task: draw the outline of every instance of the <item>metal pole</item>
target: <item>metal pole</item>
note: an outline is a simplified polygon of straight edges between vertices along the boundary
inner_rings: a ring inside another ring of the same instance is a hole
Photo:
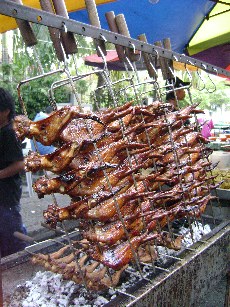
[[[230,72],[222,68],[201,61],[182,54],[177,53],[170,50],[143,42],[139,40],[135,39],[116,33],[90,25],[82,23],[47,12],[22,5],[9,1],[5,0],[1,0],[0,14],[23,20],[27,20],[34,23],[40,24],[58,29],[63,31],[63,26],[67,31],[86,36],[101,40],[103,36],[106,41],[119,45],[130,48],[131,45],[137,50],[151,54],[156,55],[156,50],[160,56],[169,59],[173,59],[180,62],[185,63],[189,63],[194,66],[203,69],[205,64],[205,71],[218,74],[222,74],[228,77],[230,76]]]
[[[230,269],[227,274],[227,282],[226,289],[225,300],[224,307],[229,307],[230,305]]]
[[[0,251],[0,307],[4,306],[3,305],[3,296],[2,281],[2,275],[1,260],[1,248]]]

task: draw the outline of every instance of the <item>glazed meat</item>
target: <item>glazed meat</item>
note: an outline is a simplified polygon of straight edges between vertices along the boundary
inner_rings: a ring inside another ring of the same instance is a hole
[[[135,252],[141,244],[145,243],[149,240],[151,240],[155,239],[161,236],[157,233],[153,234],[149,237],[146,232],[145,234],[139,236],[133,237],[130,241],[126,241],[112,248],[103,247],[103,249],[99,249],[98,245],[94,245],[90,248],[89,253],[91,257],[95,260],[100,262],[109,267],[115,269],[113,270],[118,270],[135,258]]]
[[[86,119],[89,118],[93,120],[97,121],[103,124],[97,116],[93,114],[86,114],[79,112],[79,108],[74,106],[66,106],[61,109],[52,113],[50,116],[44,119],[34,122],[30,120],[25,116],[21,115],[15,117],[14,124],[14,128],[19,139],[22,140],[26,137],[30,138],[34,137],[38,141],[44,145],[50,145],[55,142],[60,141],[61,132],[72,119],[77,118],[82,118]]]
[[[35,152],[31,152],[25,159],[25,169],[26,171],[37,172],[37,171],[42,169],[43,170],[51,171],[55,173],[59,173],[63,170],[68,169],[68,167],[71,162],[74,158],[75,155],[81,150],[82,144],[78,146],[78,143],[74,142],[73,143],[69,143],[65,144],[61,147],[52,153],[45,155],[40,155],[39,153]]]
[[[156,259],[155,245],[161,245],[180,250],[181,237],[174,239],[165,230],[171,229],[171,222],[181,218],[198,219],[205,209],[209,201],[213,199],[209,192],[217,186],[213,184],[214,177],[209,173],[213,168],[208,158],[211,152],[206,146],[207,141],[203,137],[194,123],[185,126],[185,121],[192,118],[194,114],[204,113],[195,104],[173,112],[169,104],[156,101],[148,106],[136,106],[131,101],[124,105],[94,113],[81,113],[77,107],[66,107],[52,113],[49,118],[35,123],[24,116],[17,116],[14,124],[18,138],[31,137],[45,145],[56,144],[57,150],[51,154],[42,156],[35,152],[30,153],[25,159],[26,171],[46,170],[55,173],[56,177],[40,177],[32,186],[39,197],[56,193],[70,195],[70,204],[50,204],[44,212],[44,218],[47,225],[54,228],[60,223],[67,220],[79,220],[79,230],[84,239],[77,243],[76,255],[85,254],[79,258],[83,274],[79,270],[71,255],[58,256],[57,259],[46,258],[42,255],[34,260],[47,266],[50,270],[59,272],[66,278],[82,284],[85,275],[85,282],[93,289],[92,283],[100,279],[98,287],[104,288],[106,283],[111,285],[111,280],[106,274],[106,267],[118,271],[113,276],[116,285],[122,271],[130,262],[138,261],[138,257],[144,261]],[[103,265],[99,271],[93,271],[99,264]],[[92,263],[85,265],[86,259],[91,259]]]

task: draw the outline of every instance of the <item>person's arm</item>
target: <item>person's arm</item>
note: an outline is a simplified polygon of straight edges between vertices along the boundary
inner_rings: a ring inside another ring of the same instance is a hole
[[[0,179],[2,179],[10,177],[24,170],[24,161],[22,160],[20,161],[16,161],[12,163],[12,164],[5,168],[1,170],[0,171]]]

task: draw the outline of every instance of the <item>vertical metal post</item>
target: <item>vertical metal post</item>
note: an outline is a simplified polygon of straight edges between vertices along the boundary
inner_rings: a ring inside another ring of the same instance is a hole
[[[230,269],[227,274],[227,282],[226,289],[225,300],[224,307],[229,307],[230,305]]]
[[[0,307],[4,306],[3,305],[3,296],[2,281],[2,275],[1,260],[1,249],[0,252]]]

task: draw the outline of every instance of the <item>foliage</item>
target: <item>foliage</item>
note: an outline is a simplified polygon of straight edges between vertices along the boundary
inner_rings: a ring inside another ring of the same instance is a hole
[[[50,42],[49,33],[46,27],[34,24],[33,29],[38,40],[38,44],[32,48],[26,48],[18,30],[14,30],[13,51],[13,58],[12,63],[2,63],[0,66],[0,85],[10,90],[13,94],[16,100],[18,96],[17,89],[18,84],[23,80],[34,78],[29,82],[27,82],[20,87],[22,99],[25,103],[29,117],[32,119],[38,111],[43,110],[49,103],[51,86],[59,80],[62,80],[68,76],[64,73],[56,73],[49,75],[47,74],[65,66],[58,61],[51,40]],[[133,89],[130,85],[130,80],[124,80],[124,74],[127,79],[127,74],[121,71],[110,71],[110,77],[113,83],[112,89],[115,97],[112,97],[112,93],[107,86],[103,87],[105,80],[97,73],[79,78],[74,84],[77,92],[82,102],[93,104],[93,109],[113,107],[115,103],[119,105],[133,99],[137,103],[139,99],[143,99],[143,94],[147,97],[153,97],[154,90],[145,87],[144,85],[134,89],[139,93],[136,97]],[[212,93],[209,93],[214,89],[214,85],[206,73],[201,78],[196,71],[192,75],[192,85],[191,89],[192,99],[194,103],[200,102],[199,108],[213,111],[220,106],[225,105],[225,110],[229,110],[230,108],[223,81],[214,81],[217,86],[217,90]],[[93,45],[93,40],[80,35],[75,35],[78,45],[77,61],[75,56],[70,56],[67,60],[68,67],[72,76],[84,75],[88,70],[87,66],[83,65],[82,57],[95,52]],[[55,101],[58,103],[68,102],[71,91],[71,85],[66,85],[57,88],[54,92]],[[187,94],[185,101],[179,103],[183,106],[189,104],[189,98]],[[22,109],[17,101],[16,107],[17,113],[22,113]],[[189,79],[185,72],[180,72],[183,80]],[[107,43],[107,49],[114,47]],[[37,78],[40,74],[43,78]],[[203,86],[205,83],[205,88],[201,90]],[[116,101],[113,100],[116,96]]]
[[[227,88],[224,79],[220,78],[216,78],[212,75],[210,76],[204,73],[201,79],[198,75],[192,74],[192,85],[190,89],[193,104],[194,103],[199,103],[199,108],[204,110],[205,109],[211,112],[215,111],[219,107],[225,106],[225,111],[230,110],[229,98],[227,92]],[[184,101],[180,102],[180,106],[184,106],[189,104],[189,98],[187,94]],[[183,78],[187,81],[189,79]]]
[[[16,110],[19,114],[23,112],[18,100],[17,86],[22,80],[34,79],[20,86],[22,99],[25,103],[28,116],[32,119],[38,111],[44,110],[49,103],[49,91],[52,84],[60,79],[67,78],[66,74],[55,73],[51,75],[46,75],[50,72],[63,67],[57,59],[47,28],[39,25],[33,25],[34,32],[38,40],[38,44],[32,48],[26,48],[23,40],[18,30],[14,30],[13,41],[13,56],[12,63],[4,63],[0,65],[0,73],[2,77],[0,81],[0,86],[10,90],[14,97],[16,102]],[[58,103],[69,102],[70,86],[62,86],[55,90],[55,101]],[[78,35],[77,39],[83,48],[78,48],[78,56],[81,56],[88,52],[87,47],[91,44],[83,37]],[[81,80],[76,86],[77,90],[82,96],[88,89],[88,85],[86,80]],[[67,59],[69,65],[74,70],[73,59]],[[40,78],[33,78],[38,76],[43,76]]]
[[[105,81],[99,73],[98,76],[98,81],[97,88],[91,93],[92,99],[94,101],[93,110],[108,108],[113,107],[116,105],[121,105],[131,100],[135,101],[135,96],[134,92],[133,87],[130,87],[130,81],[125,73],[121,71],[110,71],[110,78],[111,82],[109,85],[105,83]]]

